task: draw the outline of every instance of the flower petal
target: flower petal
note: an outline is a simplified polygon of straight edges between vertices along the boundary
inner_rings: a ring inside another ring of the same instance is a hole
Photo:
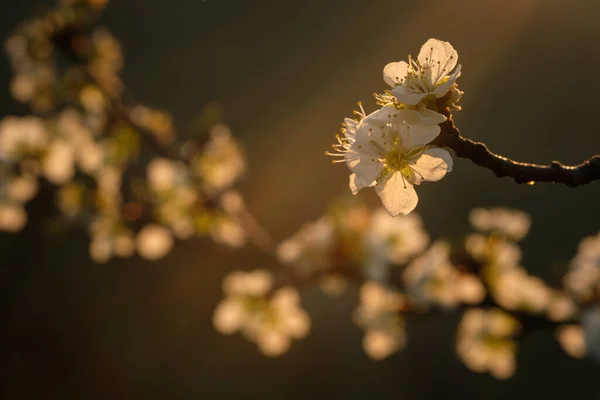
[[[402,110],[399,117],[409,124],[417,124],[421,123],[427,125],[438,125],[446,121],[447,117],[439,113],[429,109],[425,109],[421,111],[413,110]]]
[[[346,130],[344,135],[347,140],[352,143],[355,140],[356,132],[358,124],[355,120],[349,118],[345,118],[344,120],[345,128]]]
[[[451,87],[456,81],[459,76],[460,78],[461,70],[461,65],[458,65],[458,66],[454,72],[449,78],[446,82],[436,87],[435,92],[436,97],[439,98],[445,96],[448,91]]]
[[[406,181],[400,172],[396,172],[375,186],[376,190],[382,201],[383,206],[391,216],[396,217],[399,215],[408,215],[416,206],[418,201],[418,197],[414,189],[413,185]]]
[[[432,79],[432,83],[435,84],[442,78],[447,75],[453,70],[457,63],[458,55],[456,51],[450,43],[436,39],[431,38],[421,48],[418,59],[422,66],[426,64],[431,68]]]
[[[379,171],[383,167],[379,160],[379,155],[370,142],[372,137],[369,131],[369,125],[362,125],[357,131],[356,139],[345,154],[345,160],[349,169],[360,177],[363,181],[374,182],[379,175]]]
[[[439,134],[441,130],[440,125],[426,125],[422,123],[411,124],[407,123],[400,126],[399,132],[402,143],[402,147],[408,150],[427,145],[429,143],[433,141]]]
[[[400,83],[406,77],[408,69],[408,64],[404,61],[388,63],[384,68],[383,73],[383,78],[386,83],[392,87],[393,87]]]
[[[389,123],[393,122],[398,116],[401,112],[393,105],[387,105],[373,112],[364,118],[361,122],[361,126],[368,124],[374,124],[377,126],[382,126]]]
[[[419,103],[424,97],[428,95],[428,93],[424,93],[420,92],[416,93],[408,89],[403,85],[399,85],[394,87],[391,91],[396,97],[399,103],[407,105],[415,105]]]
[[[415,173],[415,184],[419,184],[423,181],[438,181],[443,178],[446,174],[452,170],[453,160],[450,154],[447,150],[435,147],[423,152],[410,167]]]
[[[375,184],[375,180],[370,182],[354,173],[352,173],[349,177],[349,186],[351,191],[353,195],[355,195],[363,188],[372,186]]]

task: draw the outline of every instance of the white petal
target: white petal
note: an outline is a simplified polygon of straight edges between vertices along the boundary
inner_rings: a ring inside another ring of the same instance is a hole
[[[408,64],[404,61],[388,63],[384,68],[383,73],[383,78],[386,83],[392,87],[399,83],[406,77],[408,68]]]
[[[365,181],[372,182],[376,180],[383,165],[378,160],[380,156],[371,143],[371,140],[376,140],[376,135],[371,135],[369,131],[370,127],[369,125],[362,125],[357,131],[356,139],[355,141],[345,155],[345,160],[349,169]]]
[[[443,97],[447,93],[450,88],[456,81],[459,76],[460,78],[461,70],[461,65],[458,65],[458,66],[455,71],[444,84],[437,86],[435,90],[436,97],[439,98]]]
[[[373,112],[364,118],[361,122],[360,127],[364,127],[366,125],[374,125],[380,127],[396,120],[401,113],[396,107],[392,105],[388,105],[381,108]]]
[[[396,97],[399,103],[407,105],[415,105],[419,103],[428,93],[416,93],[407,89],[404,85],[400,85],[393,88],[392,92]]]
[[[435,139],[439,134],[441,130],[440,125],[411,124],[405,124],[404,126],[400,126],[399,132],[402,142],[402,146],[406,149],[411,149],[426,145]]]
[[[399,117],[409,124],[419,124],[419,123],[427,125],[438,125],[446,121],[447,117],[439,113],[429,109],[424,109],[423,111],[411,110],[402,110]]]
[[[370,182],[358,176],[354,173],[349,176],[349,186],[351,191],[353,195],[355,195],[362,189],[366,187],[374,186],[375,182],[374,180]]]
[[[409,167],[415,171],[415,184],[418,184],[422,181],[438,181],[443,178],[446,174],[452,170],[453,160],[450,154],[447,150],[439,148],[430,148],[422,153],[419,158],[416,159],[414,164]]]
[[[346,128],[345,136],[347,140],[351,143],[355,140],[355,137],[358,124],[355,120],[349,118],[345,118],[344,121]]]
[[[432,72],[433,82],[434,85],[441,78],[448,75],[457,64],[458,56],[457,52],[449,42],[442,41],[431,38],[422,47],[419,54],[418,59],[422,65],[427,64],[430,66]]]
[[[405,180],[400,172],[395,172],[387,179],[376,185],[376,190],[382,201],[383,206],[391,216],[396,217],[399,215],[408,215],[416,206],[418,201],[418,197],[414,189],[413,185]]]

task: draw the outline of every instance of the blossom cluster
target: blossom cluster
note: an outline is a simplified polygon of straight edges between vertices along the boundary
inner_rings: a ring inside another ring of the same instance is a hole
[[[0,122],[0,230],[18,232],[27,222],[26,204],[42,191],[52,192],[59,215],[69,224],[84,227],[90,236],[89,252],[94,261],[102,263],[114,257],[128,257],[136,253],[149,260],[160,259],[172,249],[175,238],[186,239],[192,236],[210,236],[217,242],[236,247],[243,245],[248,238],[236,215],[244,211],[244,203],[233,187],[245,171],[245,159],[241,148],[225,124],[215,121],[196,137],[178,143],[170,115],[142,104],[128,104],[123,97],[123,84],[119,74],[124,63],[119,42],[106,29],[83,29],[107,2],[94,0],[72,0],[62,2],[45,16],[25,22],[6,42],[5,46],[14,74],[11,91],[16,100],[28,104],[34,114],[21,117],[7,115]]]
[[[223,280],[223,290],[227,297],[218,304],[213,317],[214,326],[220,333],[228,335],[239,331],[249,340],[256,343],[261,352],[267,356],[272,357],[278,356],[284,353],[290,348],[292,339],[299,339],[306,336],[310,328],[310,319],[307,313],[300,308],[300,297],[296,289],[290,286],[284,286],[274,290],[272,274],[268,270],[258,269],[250,272],[242,271],[234,271]]]
[[[333,147],[334,151],[326,154],[343,158],[351,172],[349,185],[353,194],[366,187],[374,187],[388,213],[393,216],[406,215],[415,209],[418,199],[414,186],[428,181],[437,182],[452,170],[453,160],[448,150],[436,147],[433,143],[441,131],[440,125],[448,119],[447,109],[461,109],[456,104],[463,95],[455,83],[461,72],[461,65],[457,66],[458,54],[450,43],[436,39],[429,39],[422,47],[416,60],[409,56],[409,62],[401,61],[388,64],[383,71],[383,79],[392,89],[383,94],[375,96],[381,108],[367,115],[360,104],[361,112],[355,112],[356,119],[345,119],[341,133]]]
[[[392,217],[382,207],[373,211],[355,198],[337,202],[329,211],[314,222],[306,224],[279,245],[276,254],[281,266],[272,272],[287,284],[299,287],[317,282],[327,294],[335,294],[350,287],[349,282],[360,282],[359,302],[352,319],[364,332],[362,346],[366,354],[378,361],[404,349],[408,341],[406,325],[411,319],[430,312],[464,311],[456,336],[456,353],[468,368],[476,372],[488,372],[498,379],[507,379],[517,371],[516,356],[520,335],[541,324],[555,330],[557,341],[571,357],[581,358],[589,354],[597,358],[600,340],[600,307],[587,308],[568,287],[552,287],[543,280],[528,273],[522,265],[521,249],[518,243],[527,235],[531,224],[530,216],[521,211],[504,208],[480,208],[470,211],[469,220],[475,231],[465,236],[464,247],[451,246],[448,242],[437,240],[432,243],[420,217],[415,213],[405,216]],[[588,269],[593,259],[592,245],[587,244],[596,237],[584,240],[565,277],[566,284],[584,259]],[[215,318],[215,325],[220,332],[225,330]],[[218,308],[215,315],[225,315]]]

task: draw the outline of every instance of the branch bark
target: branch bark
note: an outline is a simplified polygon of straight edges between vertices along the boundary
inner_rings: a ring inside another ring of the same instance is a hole
[[[539,182],[551,182],[564,184],[571,187],[583,185],[600,179],[600,155],[596,155],[576,166],[567,166],[555,161],[548,165],[540,165],[515,161],[491,152],[484,143],[476,142],[461,135],[459,129],[455,126],[451,115],[447,114],[448,120],[441,125],[441,133],[433,144],[440,147],[446,147],[452,149],[457,157],[467,159],[482,167],[489,169],[498,177],[510,177],[518,184],[526,183],[531,184]]]

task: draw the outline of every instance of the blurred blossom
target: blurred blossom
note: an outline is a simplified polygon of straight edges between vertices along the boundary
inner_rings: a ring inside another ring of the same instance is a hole
[[[573,299],[566,294],[558,291],[554,291],[547,307],[547,315],[550,320],[555,322],[564,321],[570,319],[574,317],[578,311],[577,306]]]
[[[10,86],[10,90],[13,97],[18,101],[24,103],[28,102],[32,100],[35,94],[36,90],[35,83],[31,77],[25,74],[21,74],[15,76],[11,82]]]
[[[66,140],[60,139],[56,139],[52,141],[47,149],[47,152],[42,162],[42,171],[46,178],[51,182],[58,185],[66,183],[71,180],[75,173],[74,163],[75,159],[74,150]]]
[[[580,242],[577,253],[569,265],[569,269],[564,278],[564,285],[566,289],[580,301],[587,301],[597,297],[600,293],[598,292],[600,283],[600,233],[593,236],[589,236],[585,238]]]
[[[516,369],[516,343],[513,338],[520,329],[519,322],[504,312],[498,309],[470,309],[464,313],[463,317],[457,329],[457,339],[456,350],[458,355],[468,368],[475,372],[488,372],[498,379],[506,379],[513,375]]]
[[[60,113],[56,122],[56,128],[66,140],[68,140],[75,152],[74,156],[80,169],[84,172],[90,175],[95,175],[100,169],[106,160],[106,150],[102,143],[97,143],[92,129],[77,111],[73,109],[67,109]]]
[[[389,277],[390,269],[394,264],[403,264],[422,252],[430,239],[423,228],[421,218],[414,213],[408,216],[393,218],[382,208],[372,212],[362,203],[355,201],[337,203],[330,212],[314,222],[306,224],[290,238],[281,243],[277,250],[278,258],[284,263],[292,265],[302,274],[309,275],[339,268],[346,269],[350,268],[361,273],[368,279],[384,283]]]
[[[429,242],[429,237],[423,228],[422,220],[417,214],[411,213],[410,215],[393,218],[382,208],[379,209],[373,213],[371,224],[366,234],[365,240],[368,248],[372,251],[379,252],[383,252],[388,262],[396,264],[403,264],[424,250]]]
[[[45,126],[43,120],[36,117],[13,117],[9,116],[4,118],[0,123],[0,159],[4,161],[13,162],[19,162],[23,157],[37,156],[42,152],[46,150],[48,143],[48,134]]]
[[[520,267],[509,270],[499,272],[491,281],[492,293],[498,304],[508,309],[515,310],[521,310],[539,313],[544,311],[549,304],[552,298],[552,291],[540,278],[529,275],[523,268]]]
[[[169,230],[166,228],[156,224],[149,224],[142,228],[138,233],[136,239],[136,247],[140,256],[148,260],[157,260],[163,257],[169,253],[173,247],[174,242],[173,237]]]
[[[360,306],[354,311],[354,322],[366,332],[363,341],[363,349],[372,359],[379,360],[385,358],[404,347],[407,340],[401,311],[406,301],[401,294],[372,281],[368,281],[361,286],[360,293]]]
[[[27,221],[27,214],[24,208],[21,204],[16,203],[12,203],[0,202],[0,230],[10,232],[16,232],[21,230],[25,225]]]
[[[183,163],[173,161],[163,158],[155,158],[148,165],[148,181],[151,189],[157,192],[166,192],[173,189],[177,185],[185,179],[187,168]]]
[[[471,234],[466,237],[465,243],[465,247],[468,253],[477,261],[503,269],[509,269],[518,266],[521,258],[521,249],[514,243],[498,237],[481,235],[482,234]]]
[[[21,176],[4,177],[0,185],[0,231],[17,232],[21,230],[25,225],[27,221],[27,214],[23,205],[30,200],[37,194],[38,188],[38,183],[36,177],[29,175],[19,175]]]
[[[103,112],[107,105],[107,100],[101,90],[97,86],[93,85],[85,85],[81,90],[79,96],[79,100],[84,109],[89,112],[99,114]]]
[[[557,340],[566,353],[573,358],[582,359],[587,355],[587,351],[584,331],[581,325],[565,325],[557,328],[555,336]]]
[[[232,334],[240,330],[248,340],[256,343],[260,351],[267,356],[274,357],[281,355],[289,349],[292,339],[299,339],[306,336],[310,328],[310,318],[300,307],[300,296],[295,288],[288,286],[280,288],[269,296],[272,286],[272,278],[269,272],[265,270],[256,270],[251,272],[236,271],[227,276],[223,283],[223,289],[227,297],[219,303],[213,315],[213,324],[218,331],[223,334]]]
[[[220,202],[221,206],[226,213],[230,215],[234,215],[237,214],[245,209],[245,206],[243,198],[239,192],[235,190],[229,190],[221,195]]]
[[[206,145],[203,152],[192,161],[192,165],[194,170],[204,181],[205,190],[209,193],[219,192],[224,190],[234,184],[237,179],[244,173],[246,168],[245,161],[242,151],[236,140],[232,136],[227,126],[223,124],[216,124],[211,131],[211,137],[209,141]]]
[[[6,194],[8,198],[13,200],[17,202],[24,203],[29,201],[37,194],[38,190],[38,182],[36,178],[30,175],[21,175],[13,178],[6,183]]]
[[[247,236],[244,230],[236,221],[229,217],[224,215],[215,219],[210,231],[210,236],[215,242],[236,248],[244,246],[247,242]]]
[[[448,243],[437,241],[427,251],[416,259],[404,270],[403,279],[406,285],[408,293],[418,301],[439,303],[445,306],[453,306],[463,303],[480,303],[485,296],[484,286],[476,276],[461,273],[450,261],[450,249]]]
[[[196,234],[211,236],[215,241],[235,247],[245,245],[247,237],[235,214],[243,210],[243,200],[232,191],[221,199],[220,195],[231,187],[246,169],[242,149],[224,124],[212,125],[210,140],[202,147],[190,146],[196,153],[189,154],[174,144],[175,132],[171,115],[124,99],[120,73],[124,65],[120,44],[108,30],[89,27],[98,9],[105,5],[106,0],[61,0],[59,6],[40,17],[25,22],[4,43],[13,72],[11,90],[17,100],[27,103],[33,112],[43,113],[45,117],[6,117],[0,121],[0,172],[3,182],[0,186],[1,229],[15,231],[22,228],[27,218],[23,205],[38,192],[38,177],[43,177],[57,186],[55,202],[63,217],[85,224],[91,236],[90,253],[97,262],[107,262],[114,256],[128,257],[137,249],[142,257],[155,260],[167,254],[173,245],[173,235],[184,240]],[[138,176],[139,167],[149,160],[146,182]],[[135,222],[135,227],[144,226],[136,235],[126,223]],[[177,160],[170,160],[160,155],[178,155],[185,154]],[[153,137],[151,146],[143,135]]]
[[[130,112],[131,119],[133,123],[149,132],[156,138],[158,142],[165,145],[171,143],[175,137],[175,131],[172,119],[170,115],[164,112],[141,105],[136,105]]]
[[[469,220],[474,228],[484,233],[491,233],[503,236],[516,241],[523,239],[528,233],[531,223],[530,217],[522,211],[504,208],[494,208],[490,209],[480,208],[476,208],[471,211],[469,215]]]
[[[95,219],[90,228],[91,241],[89,248],[91,258],[96,262],[101,263],[106,263],[114,256],[125,258],[130,257],[134,252],[134,244],[133,233],[113,218],[104,216]]]
[[[223,282],[222,287],[225,294],[230,297],[242,296],[263,297],[271,290],[273,283],[273,278],[270,272],[264,269],[257,269],[250,272],[240,271],[235,271],[226,276]]]
[[[104,29],[99,29],[93,32],[91,40],[94,52],[93,57],[88,67],[89,73],[93,76],[103,89],[107,93],[114,96],[120,94],[122,87],[122,83],[120,79],[119,74],[123,66],[123,61],[119,43],[113,35],[108,31]]]
[[[306,275],[321,271],[328,269],[332,266],[332,253],[335,242],[335,230],[334,221],[331,216],[324,216],[315,222],[306,224],[296,233],[289,239],[280,244],[277,250],[278,257],[282,262],[293,265],[299,273]]]

